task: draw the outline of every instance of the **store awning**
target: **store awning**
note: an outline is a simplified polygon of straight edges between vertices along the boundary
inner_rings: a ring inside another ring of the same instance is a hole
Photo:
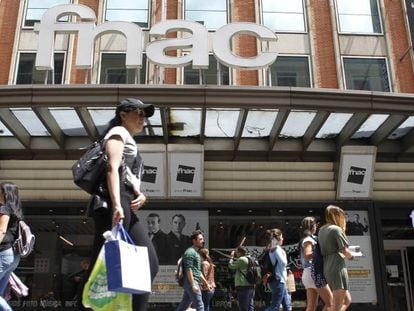
[[[414,149],[414,94],[405,94],[329,89],[274,87],[259,87],[147,85],[19,85],[17,86],[0,86],[0,159],[74,159],[78,157],[81,149],[97,139],[107,123],[114,114],[114,109],[121,98],[136,97],[157,107],[155,115],[146,121],[146,129],[135,139],[142,144],[204,144],[205,160],[267,160],[323,161],[336,159],[342,145],[373,145],[378,147],[377,161],[397,160],[412,161]]]

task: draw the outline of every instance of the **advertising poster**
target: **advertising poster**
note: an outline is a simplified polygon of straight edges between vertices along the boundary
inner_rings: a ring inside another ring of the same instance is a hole
[[[143,172],[141,183],[141,191],[148,197],[166,197],[166,168],[166,157],[165,152],[152,153],[148,152],[142,152],[141,155],[144,163]]]
[[[169,195],[172,197],[201,197],[203,194],[202,184],[203,178],[203,153],[199,152],[188,153],[174,152],[170,152],[168,155],[169,181],[170,179],[169,188],[170,188]]]
[[[362,257],[356,257],[352,260],[347,261],[348,272],[350,284],[350,290],[353,303],[376,303],[377,301],[375,280],[370,233],[369,228],[368,215],[368,211],[346,211],[347,221],[347,233],[351,246],[358,246],[363,255]]]
[[[372,190],[373,170],[375,158],[375,154],[343,154],[341,158],[341,167],[339,179],[338,196],[340,198],[370,198]]]
[[[150,298],[150,303],[176,303],[181,300],[183,291],[178,285],[175,279],[175,274],[177,261],[191,244],[190,237],[193,231],[198,230],[202,230],[205,234],[205,246],[208,247],[208,211],[172,210],[147,210],[143,209],[136,213],[141,223],[147,228],[147,232],[150,237],[157,252],[160,264],[159,271],[153,283],[152,294]]]

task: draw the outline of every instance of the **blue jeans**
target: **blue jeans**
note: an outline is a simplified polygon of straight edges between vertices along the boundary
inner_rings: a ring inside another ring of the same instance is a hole
[[[214,287],[212,290],[208,291],[209,290],[202,291],[202,298],[204,306],[204,311],[210,311],[210,306],[211,300],[213,297],[215,291]]]
[[[198,284],[194,284],[199,288],[199,291],[196,293],[193,292],[190,284],[187,279],[187,277],[185,277],[183,288],[184,288],[184,291],[182,299],[179,305],[176,310],[177,311],[183,311],[187,310],[189,306],[193,303],[193,308],[194,308],[198,311],[204,311],[204,306],[202,298],[201,291]]]
[[[255,289],[253,288],[236,288],[237,298],[239,305],[239,310],[242,311],[254,311],[254,303]]]
[[[15,270],[18,265],[21,257],[15,254],[12,248],[9,248],[4,250],[0,251],[0,304],[0,310],[7,311],[12,310],[4,298],[5,290],[8,284],[9,278],[11,273]]]
[[[272,290],[271,300],[271,304],[263,311],[278,311],[281,303],[284,311],[289,311],[291,306],[290,298],[286,289],[285,283],[280,283],[282,282],[275,280],[270,281],[270,286]]]

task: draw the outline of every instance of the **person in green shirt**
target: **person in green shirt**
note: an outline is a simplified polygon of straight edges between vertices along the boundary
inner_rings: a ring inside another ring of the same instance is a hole
[[[228,266],[231,269],[236,271],[234,279],[238,302],[240,311],[254,311],[254,304],[255,286],[247,281],[246,276],[248,265],[247,251],[245,247],[239,246],[235,251],[233,250],[230,255],[231,257]]]
[[[183,263],[185,276],[183,285],[184,291],[182,299],[176,311],[186,311],[192,302],[194,308],[198,311],[204,311],[204,306],[200,287],[200,283],[204,284],[209,290],[211,285],[209,285],[201,272],[201,258],[198,252],[204,245],[204,239],[202,230],[197,230],[192,233],[191,238],[192,246],[187,249],[182,257],[182,261]]]
[[[324,262],[324,274],[329,286],[333,293],[333,302],[331,311],[345,311],[351,303],[351,296],[349,290],[349,283],[347,270],[345,262],[345,258],[349,259],[353,259],[353,255],[348,248],[349,244],[349,240],[345,234],[346,226],[346,219],[344,211],[337,206],[329,205],[325,211],[326,224],[320,228],[319,235],[318,234],[320,247]]]

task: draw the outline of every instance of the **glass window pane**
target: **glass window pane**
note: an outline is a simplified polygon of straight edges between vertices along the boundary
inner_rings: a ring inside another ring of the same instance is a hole
[[[209,29],[215,29],[219,28],[224,25],[227,24],[227,16],[226,12],[203,11],[202,11],[186,11],[186,20],[188,20],[195,21],[200,23]]]
[[[271,130],[275,121],[278,111],[279,110],[249,110],[246,120],[242,135],[242,137],[264,137],[269,136]]]
[[[323,125],[316,136],[316,138],[324,138],[322,139],[332,138],[336,137],[340,132],[352,116],[354,114],[348,113],[331,113],[328,118]]]
[[[283,56],[279,56],[273,64],[268,68],[271,70],[272,82],[272,86],[279,86],[302,87],[311,87],[310,78],[309,61],[308,57],[299,57]]]
[[[189,109],[185,108],[181,109],[179,108],[175,108],[170,110],[170,135],[176,136],[185,137],[200,135],[201,115],[201,109]]]
[[[317,112],[305,111],[291,111],[287,119],[279,136],[290,137],[299,138],[297,137],[302,137],[307,129],[314,118]]]
[[[380,19],[377,0],[337,0],[337,8],[339,19],[339,27],[341,32],[364,33],[381,33]]]
[[[411,116],[404,122],[392,133],[388,136],[388,139],[392,139],[393,140],[398,139],[404,136],[414,128],[414,117],[412,116]]]
[[[148,0],[132,1],[109,0],[106,7],[105,18],[108,21],[120,21],[133,22],[137,24],[141,27],[148,27],[148,18],[149,4]]]
[[[207,109],[206,115],[206,119],[205,136],[208,137],[234,137],[238,118],[241,109]]]
[[[101,57],[100,84],[135,84],[136,76],[136,69],[127,69],[125,65],[126,54],[108,53],[103,53]],[[139,74],[140,84],[143,84],[147,81],[145,80],[146,74],[146,56],[144,53],[143,58],[142,67]]]
[[[148,0],[136,0],[132,1],[118,0],[107,0],[107,9],[114,9],[135,10],[148,10],[149,6]]]
[[[364,122],[358,130],[352,137],[352,139],[364,138],[368,138],[372,136],[372,135],[378,128],[389,116],[390,115],[377,114],[373,114]]]
[[[209,55],[209,68],[206,70],[202,70],[201,72],[203,84],[218,85],[217,77],[218,71],[216,58],[213,55]],[[196,69],[192,69],[191,66],[192,65],[184,67],[184,84],[196,84],[196,85],[200,84],[200,70]],[[221,85],[229,85],[229,68],[225,66],[220,64],[221,80]]]
[[[96,107],[92,108],[88,108],[88,110],[95,125],[100,135],[101,135],[108,125],[109,121],[114,117],[115,113],[115,109],[113,108],[101,108]]]
[[[390,92],[390,85],[388,77],[387,67],[385,59],[352,58],[343,58],[344,65],[346,88],[349,89],[362,90],[381,91]]]
[[[302,0],[263,0],[262,2],[263,8],[263,12],[302,12],[303,14],[303,4]]]
[[[40,21],[44,13],[47,9],[57,5],[64,4],[69,4],[71,0],[29,0],[27,7],[26,15],[24,25],[27,26],[34,26],[35,23]],[[66,16],[67,17],[63,17],[58,21],[68,21],[68,17]]]
[[[303,14],[287,13],[263,13],[263,24],[271,29],[275,31],[305,31],[305,27],[304,23]]]
[[[216,10],[220,11],[226,11],[227,9],[227,0],[211,0],[207,1],[203,0],[186,0],[185,3],[185,9],[188,10],[197,10],[212,11]]]
[[[46,71],[40,70],[35,70],[35,61],[36,53],[20,53],[16,79],[16,84],[44,84],[44,82]],[[64,59],[65,53],[54,53],[54,84],[62,84],[63,79]],[[52,84],[52,79],[50,71],[48,74],[48,84]]]
[[[22,124],[25,129],[33,136],[50,136],[49,132],[48,131],[40,120],[31,108],[11,108],[10,110]]]
[[[87,133],[75,110],[72,108],[49,108],[50,112],[55,119],[59,126],[61,128],[65,135],[72,136],[87,136]]]
[[[0,121],[0,136],[13,136],[13,135],[10,131],[4,124],[4,123]]]

